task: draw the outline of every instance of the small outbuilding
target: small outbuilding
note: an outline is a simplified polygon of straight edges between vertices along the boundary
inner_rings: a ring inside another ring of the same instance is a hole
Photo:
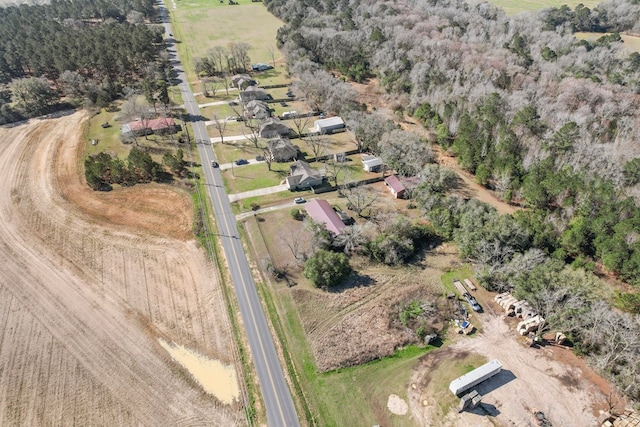
[[[266,120],[260,125],[259,134],[260,138],[271,138],[286,137],[291,134],[291,129],[285,124],[277,118],[273,117]]]
[[[259,87],[255,86],[249,86],[243,91],[239,93],[240,101],[244,103],[248,103],[249,101],[256,100],[260,100],[265,101],[271,99],[271,96],[263,89]]]
[[[394,196],[396,198],[404,198],[405,193],[406,189],[402,183],[395,174],[385,178],[385,184],[389,190]]]
[[[345,129],[345,123],[341,117],[335,116],[337,117],[333,117],[317,120],[315,121],[313,130],[318,133],[322,134],[326,134],[335,132],[339,130]]]
[[[320,199],[313,199],[306,204],[305,208],[310,217],[316,222],[324,224],[329,232],[333,233],[335,235],[339,235],[345,227],[345,225],[336,212],[326,200]]]
[[[268,141],[267,144],[268,149],[271,160],[277,162],[288,162],[297,159],[300,152],[299,147],[292,144],[288,138],[277,138]]]
[[[381,158],[370,155],[363,155],[362,157],[363,169],[368,172],[377,172],[381,171],[383,166],[383,162]]]
[[[291,165],[289,175],[286,179],[286,183],[289,190],[302,190],[322,185],[324,180],[324,175],[320,172],[310,167],[310,165],[304,161],[298,160]]]

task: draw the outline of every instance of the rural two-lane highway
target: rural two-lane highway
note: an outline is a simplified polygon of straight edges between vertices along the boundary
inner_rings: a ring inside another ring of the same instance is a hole
[[[275,347],[257,291],[245,252],[239,237],[235,218],[226,192],[224,188],[220,170],[211,167],[211,162],[215,158],[205,124],[200,118],[199,108],[187,80],[176,50],[173,46],[169,46],[169,53],[174,55],[174,66],[180,80],[179,87],[187,113],[192,117],[191,124],[203,166],[206,183],[213,206],[221,243],[226,257],[241,314],[265,405],[268,425],[275,427],[300,426],[293,401],[281,367]],[[167,11],[164,4],[160,2],[161,13],[167,36],[172,33]]]

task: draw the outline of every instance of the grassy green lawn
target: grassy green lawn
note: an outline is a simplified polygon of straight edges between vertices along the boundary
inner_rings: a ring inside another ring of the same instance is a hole
[[[469,372],[487,362],[486,358],[474,353],[471,353],[462,358],[443,358],[433,371],[428,388],[434,391],[434,397],[438,407],[436,413],[441,419],[447,415],[452,409],[458,405],[459,399],[450,392],[448,387],[451,381]]]
[[[246,212],[252,209],[253,206],[265,207],[271,205],[276,205],[291,201],[296,197],[306,197],[311,194],[311,191],[305,192],[300,192],[282,191],[284,192],[274,193],[262,196],[256,196],[236,201],[231,205],[235,213],[239,213]]]
[[[110,112],[102,109],[100,113],[91,117],[89,120],[86,137],[85,155],[95,155],[101,152],[106,152],[121,158],[126,158],[134,144],[123,144],[120,139],[121,123],[117,119],[119,112],[115,111]],[[147,150],[155,161],[162,162],[162,158],[165,153],[169,153],[174,154],[178,148],[182,148],[186,160],[192,159],[198,159],[198,154],[196,150],[185,144],[178,144],[177,141],[182,132],[173,135],[173,140],[168,136],[149,135],[147,138],[141,136],[137,140],[137,146]],[[108,123],[112,126],[105,128],[101,127],[103,123]],[[98,140],[97,145],[92,145],[90,140]],[[188,156],[191,149],[191,157]],[[185,124],[178,122],[183,126]]]
[[[555,7],[559,7],[565,4],[569,6],[572,9],[579,4],[581,4],[592,9],[602,1],[595,0],[571,0],[567,1],[549,0],[490,0],[491,3],[505,10],[508,15],[516,14],[525,11],[538,11],[546,8]]]
[[[289,171],[289,164],[272,163],[270,172],[265,164],[248,165],[225,170],[222,173],[226,188],[230,194],[239,193],[279,185]]]
[[[201,94],[195,96],[197,104],[205,104],[217,102],[223,102],[221,101],[228,102],[233,100],[238,97],[238,90],[231,91],[230,89],[228,96],[224,89],[217,91],[214,98],[211,94],[208,96]],[[197,85],[193,88],[197,90]]]
[[[172,9],[171,4],[168,5],[171,16],[175,38],[180,42],[176,45],[190,82],[197,81],[193,66],[194,59],[205,55],[207,50],[215,46],[226,46],[231,42],[247,42],[250,46],[249,55],[252,63],[261,62],[270,63],[272,59],[268,49],[275,49],[275,36],[277,29],[284,24],[267,11],[266,7],[261,3],[253,3],[249,0],[240,0],[238,6],[231,6],[226,3],[221,4],[215,1],[193,0],[176,0],[177,9]],[[275,78],[280,68],[273,72],[274,77],[259,77],[263,85],[272,80],[282,79],[283,75]],[[280,54],[276,51],[276,61]]]
[[[234,162],[235,160],[242,159],[250,159],[263,154],[262,150],[254,147],[251,142],[244,140],[239,141],[233,141],[224,144],[218,143],[213,144],[214,151],[218,162],[222,164]],[[215,128],[209,127],[209,133],[215,136],[218,136]]]
[[[280,292],[276,291],[280,311],[279,315],[287,334],[288,346],[301,383],[319,426],[368,426],[378,424],[387,418],[389,422],[382,425],[403,426],[415,426],[415,422],[408,415],[402,416],[391,415],[386,406],[389,395],[395,394],[407,400],[407,388],[413,367],[421,356],[434,347],[429,347],[425,349],[411,346],[399,351],[393,356],[356,366],[325,373],[318,373],[316,367],[313,355],[307,341],[293,302],[288,292]]]
[[[120,127],[121,123],[116,120],[119,112],[109,112],[102,108],[100,113],[90,118],[87,133],[87,138],[85,150],[85,155],[95,155],[101,152],[108,152],[116,155],[121,158],[126,157],[130,150],[130,146],[123,144],[120,140]],[[101,127],[103,123],[108,123],[112,126],[105,128]],[[91,144],[91,140],[96,140],[99,142],[95,145]]]
[[[458,293],[453,283],[453,279],[457,279],[461,281],[465,279],[474,279],[474,276],[470,266],[466,265],[459,269],[452,271],[446,273],[441,276],[441,280],[445,290],[445,293]]]

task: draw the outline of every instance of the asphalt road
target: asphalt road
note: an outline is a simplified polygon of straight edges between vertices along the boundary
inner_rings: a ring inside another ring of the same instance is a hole
[[[286,426],[300,426],[290,392],[283,373],[274,344],[253,279],[252,273],[238,233],[235,217],[232,211],[228,196],[224,188],[220,170],[211,167],[211,163],[215,158],[205,124],[200,118],[199,108],[187,80],[174,47],[169,45],[168,52],[173,55],[174,65],[180,81],[179,87],[187,113],[192,117],[193,137],[196,141],[203,166],[206,183],[213,206],[219,233],[219,237],[226,257],[246,333],[265,405],[268,425],[273,427]],[[160,2],[161,11],[167,37],[172,33],[164,4]]]

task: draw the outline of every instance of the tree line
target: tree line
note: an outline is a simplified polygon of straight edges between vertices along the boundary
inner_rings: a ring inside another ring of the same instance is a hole
[[[162,46],[162,28],[143,24],[154,19],[153,1],[149,0],[121,0],[114,2],[99,0],[78,3],[67,0],[60,0],[47,5],[28,6],[24,5],[3,8],[0,18],[0,120],[6,122],[21,117],[28,117],[48,112],[59,102],[62,96],[72,93],[79,96],[81,101],[103,106],[120,95],[124,87],[133,85],[144,76],[147,66],[155,61]],[[45,103],[23,102],[32,94],[44,97]]]
[[[410,192],[439,237],[456,242],[463,257],[477,264],[477,277],[489,290],[509,290],[533,303],[553,327],[567,332],[577,347],[604,373],[611,376],[627,395],[639,399],[640,342],[629,334],[638,328],[640,301],[636,293],[607,292],[594,273],[606,269],[631,284],[640,285],[640,213],[635,198],[640,180],[640,154],[635,143],[640,137],[639,118],[640,94],[640,54],[624,52],[619,31],[640,31],[640,5],[636,1],[610,0],[591,10],[583,6],[546,9],[537,15],[508,16],[489,3],[469,4],[462,0],[412,0],[402,3],[325,0],[265,0],[269,10],[287,23],[278,32],[278,44],[286,51],[290,71],[299,78],[298,86],[314,107],[346,116],[359,148],[376,153],[402,174],[420,176],[419,185]],[[528,207],[524,212],[501,216],[484,204],[455,195],[456,178],[453,173],[429,161],[431,154],[426,142],[400,134],[381,114],[364,112],[352,88],[343,79],[362,81],[371,75],[377,77],[399,119],[411,114],[433,133],[434,139],[482,183],[508,202]],[[576,39],[574,31],[614,32],[591,41]],[[359,247],[366,253],[376,254],[366,239]],[[613,311],[605,300],[628,312]],[[383,245],[401,249],[404,245]]]
[[[123,186],[132,186],[139,183],[158,182],[167,182],[173,178],[171,174],[167,172],[163,165],[153,160],[150,154],[136,147],[132,147],[126,159],[121,159],[104,152],[98,154],[94,156],[90,156],[85,159],[85,176],[87,183],[93,190],[106,191],[111,190],[114,183]],[[182,149],[178,149],[175,155],[166,153],[163,158],[163,163],[171,173],[177,176],[183,176],[186,172],[186,165]]]

